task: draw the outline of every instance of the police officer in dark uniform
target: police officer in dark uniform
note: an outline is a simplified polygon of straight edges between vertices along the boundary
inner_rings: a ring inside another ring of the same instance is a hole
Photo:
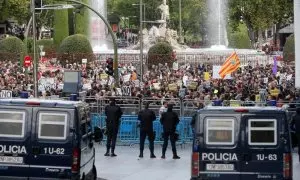
[[[298,107],[296,111],[297,111],[296,115],[294,117],[293,115],[292,122],[292,126],[294,129],[296,133],[298,145],[298,149],[299,161],[300,163],[300,108]]]
[[[174,105],[170,104],[168,106],[167,112],[163,113],[161,118],[160,121],[163,127],[163,135],[164,141],[162,150],[162,154],[161,158],[164,159],[165,159],[165,154],[167,149],[168,143],[169,138],[170,138],[173,154],[173,159],[179,159],[181,158],[177,155],[176,144],[176,133],[175,135],[176,130],[176,126],[177,126],[179,122],[179,118],[177,114],[178,113],[173,112],[173,106]]]
[[[151,110],[149,110],[149,103],[146,103],[145,108],[145,109],[139,112],[138,119],[140,122],[140,153],[139,157],[142,158],[143,158],[143,153],[145,140],[148,135],[150,154],[150,158],[156,158],[156,156],[154,154],[154,143],[155,135],[153,129],[153,121],[157,120],[156,119],[156,116],[154,112]]]
[[[107,135],[107,150],[105,154],[105,156],[109,156],[110,154],[109,152],[111,147],[111,156],[113,157],[118,156],[114,153],[117,137],[118,132],[120,123],[120,119],[123,113],[120,107],[116,105],[116,103],[115,99],[111,99],[110,105],[106,106],[105,108]]]

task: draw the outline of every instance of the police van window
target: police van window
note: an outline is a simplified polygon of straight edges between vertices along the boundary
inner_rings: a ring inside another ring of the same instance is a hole
[[[234,119],[206,119],[206,144],[211,145],[233,145],[234,143]]]
[[[24,137],[25,127],[25,112],[6,111],[0,111],[0,137],[5,137],[22,138]]]
[[[39,113],[39,121],[38,119],[39,125],[38,138],[41,139],[47,139],[64,140],[66,139],[67,123],[67,114],[47,113]]]
[[[248,124],[249,130],[248,141],[249,145],[255,145],[257,146],[261,145],[265,146],[266,145],[277,145],[277,127],[276,120],[274,119],[264,120],[266,119],[249,119]]]

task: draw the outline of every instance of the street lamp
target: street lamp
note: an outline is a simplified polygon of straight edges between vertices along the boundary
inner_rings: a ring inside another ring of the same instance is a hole
[[[181,0],[179,0],[179,42],[182,43],[183,43],[182,34],[182,7]]]
[[[144,3],[142,3],[143,9],[143,21],[147,20],[146,19],[146,4]],[[140,6],[140,4],[132,4],[132,6]]]
[[[145,3],[144,5],[143,0],[140,0],[140,3],[138,4],[133,4],[131,5],[135,6],[139,5],[140,9],[140,27],[139,29],[140,33],[139,31],[140,39],[140,83],[144,82],[143,81],[143,19],[144,19],[145,19],[145,17],[143,18],[143,7],[144,7],[144,11],[145,11]],[[144,15],[146,14],[144,12]]]

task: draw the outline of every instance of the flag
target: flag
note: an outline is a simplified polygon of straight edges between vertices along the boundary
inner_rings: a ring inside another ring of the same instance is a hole
[[[274,64],[272,70],[272,71],[275,76],[277,73],[277,58],[278,57],[274,56]]]
[[[220,77],[223,79],[225,78],[225,76],[234,72],[240,67],[240,61],[238,56],[235,51],[230,57],[226,59],[226,60],[222,66],[220,71],[219,72]]]

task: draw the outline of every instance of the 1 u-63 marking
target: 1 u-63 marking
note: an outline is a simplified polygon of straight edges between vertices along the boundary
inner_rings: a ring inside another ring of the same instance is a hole
[[[271,161],[277,161],[277,154],[267,154],[269,155],[261,154],[257,154],[256,157],[257,160],[260,161],[268,160]]]

